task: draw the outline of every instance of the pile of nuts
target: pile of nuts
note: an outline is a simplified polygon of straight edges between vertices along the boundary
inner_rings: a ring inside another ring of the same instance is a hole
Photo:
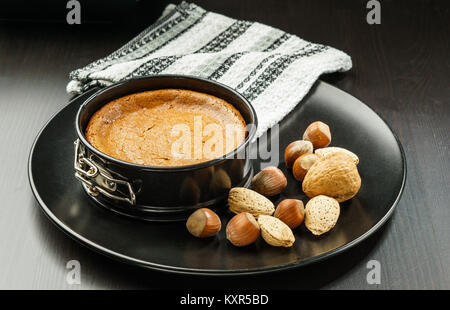
[[[328,125],[320,121],[316,121],[309,125],[303,135],[303,140],[294,141],[285,148],[285,162],[287,167],[291,169],[295,179],[302,182],[302,190],[310,199],[304,208],[302,200],[292,199],[285,199],[279,203],[277,207],[265,196],[274,196],[279,194],[287,187],[287,179],[281,170],[273,166],[265,168],[253,177],[252,182],[253,190],[241,187],[231,188],[228,197],[229,210],[236,214],[228,223],[226,227],[226,238],[235,246],[246,246],[256,241],[260,235],[268,244],[275,246],[290,247],[296,241],[292,230],[305,222],[305,227],[315,235],[321,235],[329,231],[335,226],[340,214],[340,203],[354,197],[360,189],[361,181],[356,165],[360,162],[358,156],[348,150],[338,147],[328,147],[331,141],[331,133]],[[191,234],[200,238],[213,236],[220,231],[222,225],[219,217],[211,209],[201,208],[194,212],[187,220],[186,227]]]

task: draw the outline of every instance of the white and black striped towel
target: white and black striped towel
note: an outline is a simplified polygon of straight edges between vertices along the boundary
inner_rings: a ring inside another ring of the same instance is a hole
[[[208,11],[194,4],[183,2],[177,6],[169,5],[164,11],[161,18],[125,45],[108,56],[70,73],[70,81],[67,86],[67,91],[72,94],[78,94],[94,86],[106,86],[118,81],[138,76],[157,74],[181,74],[197,76],[214,80],[232,87],[248,99],[255,108],[259,120],[258,137],[288,114],[301,100],[321,74],[349,70],[352,65],[351,58],[345,53],[330,47],[305,41],[298,37],[260,23],[238,20]]]

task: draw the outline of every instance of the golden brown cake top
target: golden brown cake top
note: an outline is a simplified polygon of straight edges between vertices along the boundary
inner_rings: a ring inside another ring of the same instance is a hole
[[[246,134],[246,124],[240,113],[230,103],[211,95],[187,90],[175,89],[161,89],[136,93],[113,100],[102,107],[91,117],[85,133],[88,141],[96,148],[102,152],[115,158],[134,163],[151,166],[178,166],[194,164],[220,157],[234,150],[244,141]]]

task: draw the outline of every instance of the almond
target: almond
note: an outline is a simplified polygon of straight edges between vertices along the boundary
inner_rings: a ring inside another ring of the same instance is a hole
[[[240,187],[235,187],[230,190],[228,198],[228,202],[230,211],[234,213],[238,214],[242,212],[247,212],[251,214],[256,218],[260,215],[269,215],[273,214],[275,208],[272,202],[268,199],[262,195],[252,190],[246,188]]]
[[[295,238],[293,234],[291,229],[284,223],[279,219],[272,216],[265,215],[261,215],[258,219],[258,223],[261,229],[261,235],[266,242],[270,245],[274,246],[291,247],[295,241]]]
[[[339,217],[340,213],[340,207],[338,201],[333,198],[322,195],[320,195],[311,199],[307,204],[305,210],[305,226],[315,235],[320,235],[325,233],[332,229],[335,225]]]
[[[357,155],[350,151],[344,148],[338,147],[327,147],[323,148],[320,148],[315,150],[315,153],[318,157],[323,158],[332,154],[340,152],[344,153],[350,156],[353,160],[356,165],[359,163],[359,159]]]
[[[335,198],[339,202],[345,201],[355,196],[359,190],[361,185],[361,179],[356,166],[352,158],[348,155],[341,152],[335,153],[320,159],[308,170],[302,184],[303,191],[310,198],[320,195],[324,195]]]

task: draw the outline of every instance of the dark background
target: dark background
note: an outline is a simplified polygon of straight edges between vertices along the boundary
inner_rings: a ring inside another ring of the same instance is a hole
[[[279,288],[378,289],[382,288],[405,289],[450,289],[450,162],[449,158],[450,120],[450,48],[450,10],[449,1],[381,0],[381,25],[367,25],[366,20],[366,0],[265,1],[255,0],[195,1],[201,7],[236,18],[258,21],[298,35],[307,40],[333,46],[348,53],[353,59],[353,69],[347,73],[326,75],[322,79],[359,98],[382,116],[397,134],[405,150],[408,167],[407,184],[402,198],[392,219],[375,235],[356,247],[330,260],[307,267],[263,276],[215,278],[174,275],[131,267],[111,260],[89,250],[71,240],[50,223],[39,209],[29,187],[27,177],[27,156],[34,138],[39,130],[51,116],[68,102],[69,96],[64,92],[70,71],[108,54],[125,43],[159,16],[167,1],[81,1],[81,25],[65,25],[67,1],[6,1],[0,2],[0,138],[0,288]],[[66,262],[72,259],[80,260],[82,268],[82,286],[69,286],[66,282]],[[371,258],[381,262],[381,285],[368,285],[366,264]]]

